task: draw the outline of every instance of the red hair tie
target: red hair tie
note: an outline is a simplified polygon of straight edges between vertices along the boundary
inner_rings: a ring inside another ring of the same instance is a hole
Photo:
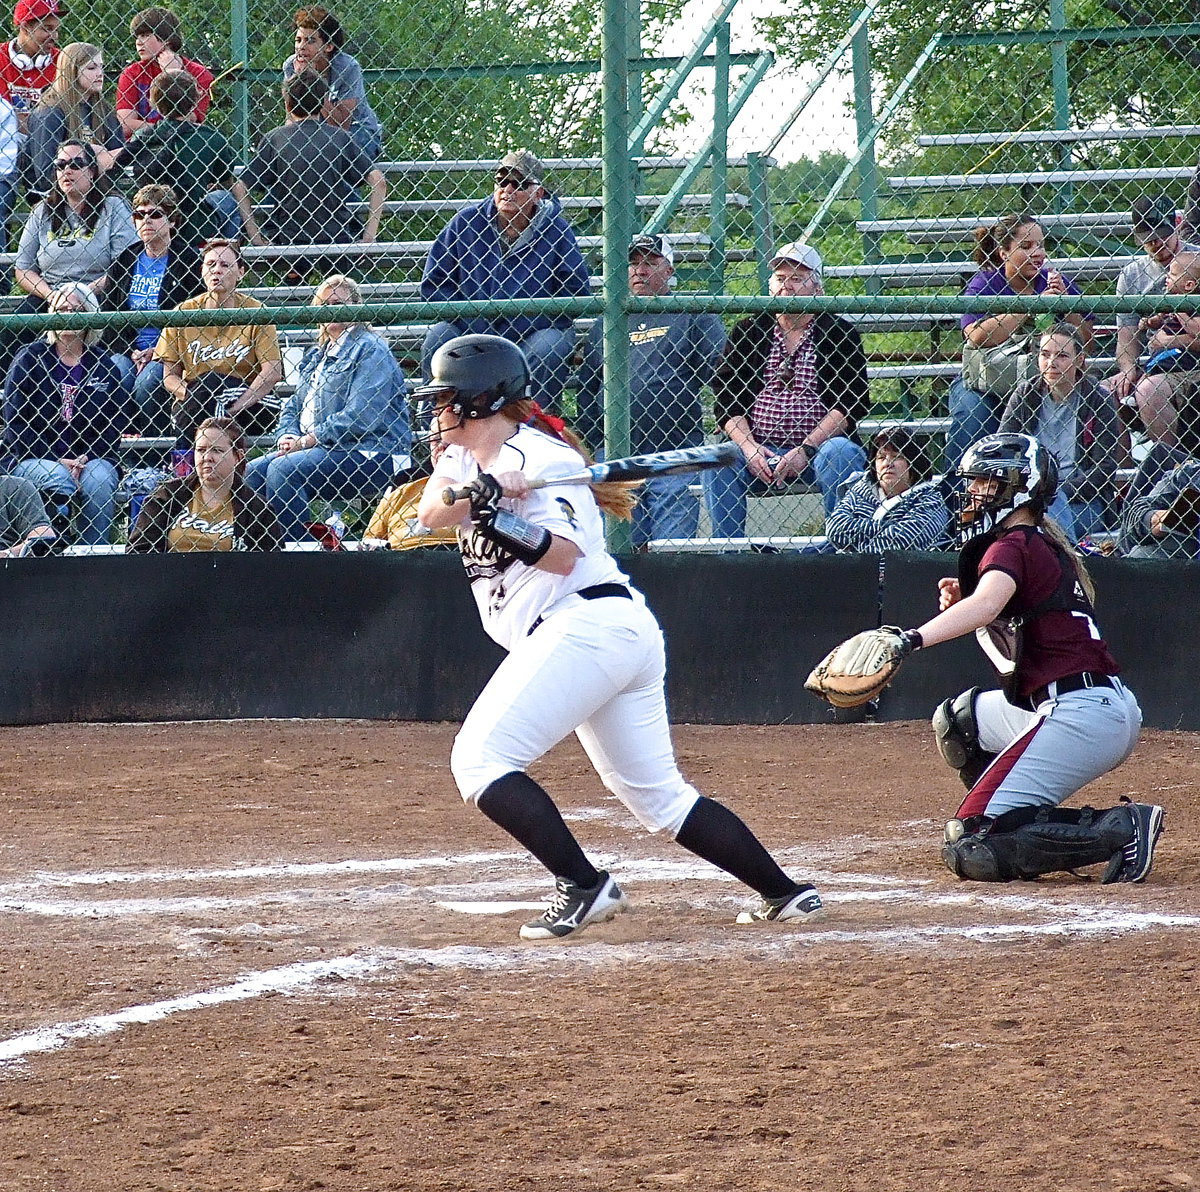
[[[556,436],[561,438],[566,428],[566,424],[564,419],[546,413],[536,401],[531,401],[531,421],[540,422],[554,432]]]

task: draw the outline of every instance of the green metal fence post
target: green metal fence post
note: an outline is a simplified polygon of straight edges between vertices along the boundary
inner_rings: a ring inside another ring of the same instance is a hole
[[[756,152],[747,154],[747,171],[757,273],[761,289],[765,291],[770,274],[769,263],[774,244],[769,197],[768,171],[773,162],[772,158]]]
[[[1064,40],[1051,43],[1052,86],[1054,109],[1054,128],[1068,130],[1071,126],[1069,71],[1068,66],[1068,45]],[[1067,27],[1066,5],[1064,0],[1050,0],[1049,7],[1050,28],[1061,30]],[[1069,183],[1055,189],[1055,212],[1062,212],[1070,209],[1073,199],[1073,188]],[[1072,145],[1065,141],[1059,148],[1057,165],[1059,169],[1070,169],[1073,157]]]
[[[240,71],[234,84],[236,140],[242,160],[248,160],[251,154],[249,85]],[[234,62],[249,65],[247,0],[231,0],[231,55]]]
[[[859,177],[858,192],[861,220],[874,222],[878,217],[878,181],[874,140],[874,119],[869,32],[869,25],[864,21],[856,31],[852,44],[852,68],[855,104],[856,138],[859,146],[867,145],[858,162]],[[863,257],[865,264],[879,263],[882,259],[879,234],[863,233]],[[868,294],[882,292],[882,282],[876,278],[869,278],[866,284]]]
[[[630,55],[628,7],[637,0],[604,0],[602,31],[602,129],[604,229],[603,272],[605,450],[609,459],[630,454],[629,394],[628,275],[628,245],[632,237],[634,193],[630,181],[629,139],[630,127],[629,90]],[[617,553],[628,553],[632,546],[629,524],[609,519],[609,547]]]
[[[714,127],[712,136],[709,264],[710,288],[713,293],[724,293],[726,242],[726,195],[728,175],[727,153],[728,149],[730,90],[730,25],[724,22],[718,29],[715,48],[717,63],[714,73]]]

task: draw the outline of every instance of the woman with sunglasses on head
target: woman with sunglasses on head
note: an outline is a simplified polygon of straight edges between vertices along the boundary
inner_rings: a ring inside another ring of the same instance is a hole
[[[134,196],[133,219],[139,240],[119,253],[110,272],[110,284],[104,295],[106,309],[136,311],[172,310],[195,294],[201,286],[199,253],[189,245],[174,238],[178,202],[173,188],[150,184],[139,189]],[[161,333],[159,328],[130,325],[117,329],[109,339],[134,398],[142,430],[152,434],[170,434],[169,399],[163,384],[163,364],[152,357]]]
[[[225,416],[205,419],[196,429],[194,451],[195,469],[190,475],[165,482],[147,497],[139,511],[128,541],[127,553],[188,553],[214,551],[275,551],[283,548],[274,512],[243,481],[248,440],[236,421]]]
[[[38,106],[30,115],[28,148],[31,186],[40,194],[53,184],[55,156],[61,144],[69,138],[88,144],[94,153],[101,172],[111,169],[116,159],[116,151],[124,146],[124,138],[116,114],[104,95],[103,51],[97,46],[89,43],[71,43],[63,48],[58,59],[54,84],[44,93]]]
[[[254,461],[247,472],[247,484],[270,499],[289,542],[308,539],[309,503],[313,497],[340,498],[368,495],[375,497],[389,486],[393,474],[410,467],[411,434],[409,429],[405,378],[385,339],[365,324],[329,321],[320,325],[317,342],[301,360],[297,390],[285,403],[280,418],[276,451]],[[361,290],[351,278],[335,274],[318,286],[312,302],[315,306],[361,305]]]
[[[50,330],[18,352],[7,374],[4,397],[4,455],[12,462],[11,473],[33,482],[54,511],[55,526],[65,534],[77,501],[76,538],[85,545],[106,545],[110,540],[118,473],[118,448],[127,424],[128,394],[111,353],[98,346],[99,330]],[[100,302],[92,289],[80,282],[67,282],[50,294],[49,310],[70,314],[98,312]]]

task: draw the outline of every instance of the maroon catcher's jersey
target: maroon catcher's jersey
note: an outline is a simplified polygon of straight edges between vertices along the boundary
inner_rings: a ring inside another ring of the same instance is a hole
[[[1110,653],[1094,619],[1094,611],[1067,558],[1034,526],[1019,526],[1002,533],[984,552],[977,571],[978,577],[993,569],[1011,576],[1018,588],[1000,618],[1020,620],[1022,638],[1013,693],[1022,699],[1054,680],[1087,671],[1115,675],[1120,669]]]

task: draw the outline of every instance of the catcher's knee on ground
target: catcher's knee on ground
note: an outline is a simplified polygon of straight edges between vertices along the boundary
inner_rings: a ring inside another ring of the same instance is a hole
[[[1121,860],[1123,847],[1134,837],[1133,818],[1128,808],[1121,806],[1106,810],[1022,807],[976,825],[952,819],[947,825],[941,858],[949,869],[964,880],[1005,882],[1017,879],[1030,880],[1041,875],[1106,862],[1115,869]]]
[[[997,755],[980,748],[976,704],[982,688],[974,687],[954,698],[945,700],[933,714],[932,723],[939,751],[950,767],[958,772],[963,783],[970,790]]]

